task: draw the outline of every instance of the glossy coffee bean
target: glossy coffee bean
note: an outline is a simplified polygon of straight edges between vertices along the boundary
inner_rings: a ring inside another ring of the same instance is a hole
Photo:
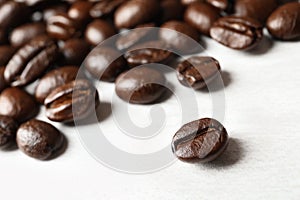
[[[23,45],[25,44],[39,35],[47,34],[46,33],[46,28],[44,24],[40,23],[28,23],[30,24],[25,24],[18,27],[13,30],[10,35],[10,43],[14,46],[18,47]]]
[[[90,15],[94,18],[98,18],[106,16],[111,14],[122,4],[128,0],[102,0],[98,2],[90,9]]]
[[[217,158],[225,150],[228,144],[229,138],[226,130],[221,123],[216,120],[208,118],[197,120],[184,125],[177,131],[173,138],[172,143],[172,150],[176,157],[177,157],[181,160],[189,162],[209,162]]]
[[[18,123],[12,118],[8,116],[4,116],[0,115],[0,148],[5,148],[11,145],[15,142],[16,134],[18,127]]]
[[[97,91],[91,83],[87,80],[81,79],[76,80],[68,83],[64,85],[58,87],[51,92],[46,98],[44,102],[46,109],[46,115],[50,120],[58,122],[71,122],[75,120],[80,120],[85,118],[95,111],[95,107],[99,104],[99,96]]]
[[[5,67],[0,67],[0,93],[6,88],[10,85],[6,82],[6,81],[4,77],[4,75]]]
[[[68,16],[79,24],[82,25],[83,25],[90,20],[91,17],[89,13],[91,8],[92,8],[93,4],[91,2],[85,1],[78,1],[74,3],[73,3],[69,10],[68,11]]]
[[[46,97],[56,88],[70,82],[74,80],[78,77],[79,78],[84,78],[84,76],[82,73],[78,74],[79,68],[74,66],[66,66],[55,69],[49,72],[40,79],[35,90],[35,97],[37,101],[43,104]]]
[[[178,79],[183,85],[191,87],[195,89],[200,89],[204,87],[212,81],[213,81],[220,71],[221,70],[219,62],[215,59],[211,57],[207,57],[193,56],[195,57],[191,57],[184,61],[179,64],[178,65],[176,69]]]
[[[28,8],[25,4],[16,2],[14,1],[8,1],[0,5],[0,27],[4,29],[7,29],[12,28],[18,25],[26,20],[29,12]]]
[[[50,17],[64,13],[67,13],[68,9],[68,5],[64,3],[60,3],[55,5],[49,6],[48,6],[44,9],[42,13],[44,21],[47,21]]]
[[[93,21],[87,26],[85,33],[85,37],[86,41],[95,46],[102,42],[108,38],[116,34],[116,32],[113,26],[108,22],[104,20],[102,20],[98,19]]]
[[[225,11],[223,10],[228,10],[230,8],[231,4],[232,1],[230,0],[206,0],[206,2],[219,9]]]
[[[11,59],[7,65],[5,71],[4,75],[7,82],[11,83],[12,86],[21,86],[26,85],[34,81],[41,76],[44,72],[49,66],[57,57],[58,49],[56,45],[53,40],[46,36],[42,36],[36,38],[32,40],[27,44],[18,50]]]
[[[221,18],[215,22],[210,31],[211,37],[220,43],[224,45],[233,49],[239,49],[237,50],[248,49],[254,47],[260,42],[263,36],[262,30],[262,26],[259,22],[255,20],[250,18],[229,16]]]
[[[161,10],[161,14],[160,21],[162,23],[172,20],[178,20],[182,19],[182,15],[183,15],[184,8],[180,1],[181,0],[162,0],[160,3]]]
[[[247,17],[255,19],[264,24],[268,17],[277,6],[277,0],[236,0],[234,8],[234,15],[243,17]]]
[[[87,54],[89,53],[90,49],[90,45],[84,40],[82,39],[75,38],[65,41],[65,42],[61,50],[61,52],[63,56],[63,64],[68,65],[75,65],[80,66],[84,60]]]
[[[281,6],[274,11],[269,17],[267,21],[267,27],[270,34],[275,38],[277,38],[283,40],[289,40],[296,39],[300,38],[300,2],[291,2],[293,3],[288,3]]]
[[[64,141],[64,137],[59,130],[52,125],[46,122],[34,119],[21,125],[17,132],[16,140],[19,148],[22,152],[29,156],[37,159],[44,160],[51,158],[57,151],[63,147]]]
[[[166,80],[163,74],[155,69],[151,69],[151,65],[146,65],[148,66],[138,67],[133,69],[120,75],[117,79],[115,89],[117,95],[122,99],[127,102],[135,104],[146,104],[153,103],[161,97],[166,90],[164,86]]]
[[[118,75],[127,69],[127,65],[126,61],[122,55],[121,57],[121,53],[109,47],[103,47],[99,48],[95,48],[87,57],[84,65],[87,70],[91,75],[97,79],[104,81],[112,82],[116,79]]]
[[[39,109],[38,105],[32,96],[26,92],[16,87],[6,88],[1,94],[0,97],[0,115],[10,116],[19,122],[23,122],[28,120],[34,117],[38,113]]]
[[[186,6],[191,4],[195,2],[203,2],[206,0],[181,0],[181,3]]]
[[[194,3],[190,5],[189,5],[186,10],[184,16],[184,20],[189,24],[197,29],[201,33],[209,36],[209,31],[214,22],[220,17],[220,11],[216,8],[209,4],[205,3]]]
[[[115,26],[120,29],[123,28],[132,28],[138,25],[143,24],[149,22],[155,18],[159,12],[160,6],[159,1],[157,0],[129,0],[121,5],[116,11],[115,13],[114,20]]]
[[[14,54],[16,50],[14,47],[6,45],[2,45],[4,46],[0,46],[0,66],[6,66],[7,64]]]
[[[161,28],[162,28],[159,33],[160,37],[160,39],[173,47],[173,48],[181,53],[186,54],[192,53],[195,51],[195,41],[199,41],[200,35],[196,29],[187,24],[183,22],[177,21],[169,21],[162,25]]]
[[[136,45],[129,49],[124,55],[125,58],[130,66],[133,67],[149,63],[165,63],[169,61],[172,57],[173,55],[170,50],[169,45],[162,41],[151,41]]]

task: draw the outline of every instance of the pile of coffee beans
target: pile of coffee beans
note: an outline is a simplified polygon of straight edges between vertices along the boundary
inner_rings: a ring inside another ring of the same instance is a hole
[[[296,40],[300,38],[300,2],[283,0],[137,0],[17,0],[0,0],[0,147],[6,147],[14,143],[27,155],[42,160],[52,158],[64,145],[64,135],[51,124],[34,119],[39,112],[40,104],[46,108],[46,115],[51,121],[67,123],[83,119],[90,115],[100,103],[98,92],[88,77],[108,82],[115,82],[115,93],[126,102],[137,104],[155,103],[166,91],[164,74],[153,67],[153,63],[169,64],[179,57],[174,52],[186,55],[197,54],[199,50],[194,44],[200,42],[200,36],[210,37],[221,44],[233,49],[246,50],[256,47],[264,36],[262,28],[266,27],[273,38],[280,40]],[[228,141],[227,132],[220,123],[213,119],[204,118],[185,125],[174,136],[172,144],[174,154],[180,159],[191,160],[209,161],[215,158],[226,148]],[[197,90],[201,89],[214,80],[221,71],[220,63],[214,58],[194,55],[180,61],[176,69],[178,80],[183,85]],[[117,33],[120,33],[112,44],[95,47]],[[34,94],[29,93],[25,87],[31,84],[35,85]],[[86,73],[78,73],[82,62]],[[152,27],[161,27],[153,34]],[[125,29],[140,28],[129,32]]]

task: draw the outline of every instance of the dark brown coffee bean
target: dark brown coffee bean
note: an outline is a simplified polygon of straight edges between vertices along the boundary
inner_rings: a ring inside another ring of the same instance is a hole
[[[36,102],[32,96],[26,92],[16,87],[11,87],[13,88],[8,88],[3,91],[2,92],[0,96],[0,115],[10,116],[19,122],[23,122],[35,117],[39,110],[38,104]]]
[[[79,79],[56,88],[48,95],[44,102],[46,109],[46,115],[50,120],[60,122],[71,122],[74,120],[80,120],[85,118],[95,111],[95,107],[98,105],[99,101],[99,96],[97,91],[95,87],[87,80]],[[91,105],[96,105],[94,107]]]
[[[293,3],[288,3],[283,5],[274,11],[270,16],[267,21],[267,27],[270,34],[274,37],[283,40],[289,40],[296,39],[300,38],[300,2],[291,2]]]
[[[107,47],[102,47],[100,48],[95,48],[87,57],[85,61],[84,65],[88,72],[94,77],[100,80],[105,81],[112,82],[116,79],[118,75],[127,69],[127,65],[126,61],[121,54],[121,53],[111,48]]]
[[[7,44],[8,40],[6,31],[1,29],[0,30],[0,45]]]
[[[193,56],[195,57],[191,57],[184,61],[179,64],[176,69],[178,79],[183,85],[191,87],[195,89],[200,89],[204,87],[212,81],[214,80],[214,79],[218,74],[221,69],[218,61],[211,57],[207,57]]]
[[[196,50],[195,42],[199,41],[200,35],[196,29],[187,24],[183,22],[177,21],[169,21],[162,25],[159,33],[160,37],[160,39],[170,45],[174,48],[181,53],[186,54],[192,53]]]
[[[5,67],[0,67],[0,93],[6,88],[10,85],[6,82],[6,81],[4,77],[4,75]]]
[[[175,155],[180,159],[184,161],[193,162],[209,162],[217,158],[226,148],[228,144],[229,138],[226,130],[221,123],[216,120],[208,118],[197,120],[184,125],[176,133],[173,138],[172,143],[172,150]]]
[[[0,46],[0,66],[6,66],[7,64],[14,54],[16,50],[14,47],[6,45],[2,45],[4,46]]]
[[[127,102],[135,104],[146,104],[153,103],[161,97],[166,90],[165,86],[166,80],[163,74],[155,69],[151,69],[151,65],[147,65],[149,66],[138,67],[131,70],[122,74],[117,78],[116,82],[116,86],[115,90],[117,95],[122,99]]]
[[[172,20],[178,20],[182,19],[182,17],[184,9],[183,5],[180,2],[180,0],[162,0],[160,3],[161,10],[161,14],[160,21],[162,23]]]
[[[228,10],[230,8],[231,4],[231,0],[206,0],[206,2],[219,9],[225,11],[223,10]]]
[[[49,72],[39,80],[38,84],[35,90],[35,97],[37,101],[43,104],[46,97],[56,88],[70,82],[74,80],[78,77],[79,78],[85,78],[82,72],[78,74],[79,68],[74,66],[66,66],[56,69],[55,69]]]
[[[90,11],[90,15],[94,18],[98,18],[112,14],[121,4],[127,1],[128,0],[101,0],[93,6],[93,7]]]
[[[261,40],[263,36],[262,28],[263,28],[261,24],[257,21],[253,19],[249,18],[229,16],[221,18],[215,22],[210,31],[211,37],[220,43],[226,46],[231,48],[240,50],[244,49],[248,49],[256,46]]]
[[[7,82],[10,82],[12,86],[21,86],[26,85],[34,81],[44,73],[44,72],[55,59],[58,53],[58,49],[55,43],[50,39],[46,36],[42,36],[34,39],[17,51],[15,55],[11,59],[7,65],[5,71],[4,75]]]
[[[133,67],[144,64],[151,63],[165,63],[169,61],[172,57],[173,55],[171,51],[169,51],[169,47],[165,42],[161,41],[151,41],[136,45],[129,49],[124,55],[125,58],[130,66]]]
[[[68,16],[79,24],[82,25],[83,25],[89,21],[91,17],[89,13],[91,8],[92,8],[93,4],[91,2],[85,1],[78,1],[74,3],[73,3],[68,12]]]
[[[11,145],[15,142],[16,134],[18,127],[18,123],[12,118],[8,116],[4,116],[0,115],[0,148],[5,148]]]
[[[116,34],[116,32],[114,28],[111,24],[106,21],[98,19],[96,20],[95,20],[88,25],[85,32],[85,37],[86,41],[95,46],[102,42],[108,38]]]
[[[203,2],[206,0],[181,0],[181,2],[183,5],[187,5],[186,6],[191,4],[195,2]]]
[[[28,8],[25,4],[16,2],[14,1],[8,1],[0,5],[0,27],[4,29],[7,29],[12,28],[27,20],[28,13]]]
[[[20,26],[16,28],[11,32],[10,39],[10,43],[14,46],[18,47],[23,45],[25,44],[36,37],[36,36],[45,34],[46,32],[46,28],[44,24],[40,23],[28,23],[30,24],[25,24]]]
[[[16,140],[19,148],[22,152],[29,156],[37,159],[44,160],[51,158],[57,151],[63,147],[64,141],[64,137],[59,130],[52,125],[46,122],[34,119],[21,125],[17,132]]]
[[[277,6],[277,0],[236,0],[234,8],[234,15],[243,17],[247,17],[255,19],[264,24],[268,17]]]
[[[206,3],[194,3],[190,5],[189,5],[185,12],[184,16],[184,20],[189,24],[197,29],[197,30],[206,35],[209,36],[209,31],[214,22],[220,17],[220,11],[216,8]]]
[[[158,0],[130,0],[124,3],[116,10],[114,20],[115,26],[120,29],[123,28],[132,28],[138,25],[143,24],[149,22],[155,18],[159,12],[160,8],[160,4],[159,4]]]
[[[85,40],[76,38],[72,38],[74,39],[70,39],[65,42],[64,45],[61,50],[63,57],[63,64],[68,65],[76,65],[80,66],[84,60],[86,56],[89,52],[90,50],[90,46]]]
[[[47,21],[50,17],[64,13],[67,13],[68,9],[68,5],[64,3],[59,3],[59,4],[51,6],[48,6],[44,9],[42,14],[43,16],[44,21]]]

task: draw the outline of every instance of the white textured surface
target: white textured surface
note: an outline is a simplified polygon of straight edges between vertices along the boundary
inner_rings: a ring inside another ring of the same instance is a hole
[[[17,150],[5,152],[0,152],[0,162],[1,176],[0,181],[1,199],[64,200],[68,199],[77,200],[128,199],[235,199],[293,199],[298,200],[300,196],[300,89],[300,42],[275,42],[270,49],[266,48],[266,52],[260,54],[256,51],[248,52],[239,52],[227,49],[210,40],[206,40],[209,54],[217,58],[220,62],[224,71],[229,74],[231,80],[225,89],[226,97],[226,116],[224,124],[232,139],[227,150],[220,159],[211,164],[202,165],[188,164],[178,161],[170,167],[155,173],[143,175],[129,175],[113,171],[103,166],[92,158],[81,145],[78,136],[73,128],[56,125],[62,129],[69,141],[68,147],[65,153],[54,160],[42,162],[29,158]],[[199,117],[210,116],[211,108],[205,110],[205,105],[209,106],[209,94],[200,92],[199,96],[203,111]],[[112,115],[102,121],[102,123],[113,127]],[[163,107],[177,112],[176,105],[163,103]],[[164,131],[171,136],[181,126],[177,122],[177,127]],[[270,46],[270,42],[266,39],[263,43],[266,47]],[[102,92],[101,95],[104,100],[106,92]],[[162,135],[163,140],[172,140]],[[116,144],[122,145],[122,141],[115,141]],[[176,122],[176,117],[172,116]]]

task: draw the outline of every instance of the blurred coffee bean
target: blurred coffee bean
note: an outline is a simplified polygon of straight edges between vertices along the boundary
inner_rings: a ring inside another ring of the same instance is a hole
[[[13,118],[8,116],[4,116],[0,115],[0,148],[6,148],[10,146],[15,143],[17,128],[18,130],[18,124]]]
[[[94,5],[90,11],[90,15],[94,18],[99,18],[112,14],[120,5],[129,0],[101,0]]]
[[[189,24],[197,29],[201,33],[206,35],[209,36],[209,31],[214,22],[221,16],[219,10],[211,5],[206,3],[194,3],[190,5],[189,5],[186,10],[184,16],[184,20]]]
[[[6,66],[7,64],[14,54],[16,50],[14,47],[6,45],[2,45],[4,46],[0,46],[0,66]]]
[[[163,0],[160,2],[161,12],[160,23],[162,23],[166,22],[170,20],[178,20],[182,19],[182,17],[184,9],[183,5],[180,2],[180,0]]]
[[[26,85],[34,81],[41,76],[50,65],[56,58],[58,53],[58,49],[56,44],[49,37],[45,36],[41,36],[34,39],[25,45],[16,52],[7,65],[5,71],[4,75],[7,82],[11,83],[12,86],[21,86]]]
[[[14,46],[19,47],[17,46],[21,46],[28,42],[34,38],[39,35],[42,35],[46,33],[46,28],[44,24],[40,23],[28,23],[30,24],[25,24],[18,27],[13,30],[10,35],[10,43]]]
[[[138,25],[143,24],[155,19],[159,13],[160,7],[158,0],[129,0],[121,5],[116,11],[115,13],[114,20],[115,25],[118,29],[125,28],[132,28]]]
[[[95,46],[102,42],[108,38],[116,34],[116,32],[113,26],[108,22],[103,20],[97,19],[88,24],[88,25],[85,32],[85,37],[86,41]]]
[[[232,4],[232,0],[206,0],[206,2],[219,9],[224,11],[229,9],[232,5],[230,4]]]
[[[16,87],[13,87],[3,90],[0,96],[0,115],[10,116],[19,122],[23,122],[28,120],[34,117],[38,114],[39,108],[38,104],[37,103],[31,95],[24,91]]]
[[[4,29],[0,29],[0,45],[7,44],[8,40],[6,31]]]
[[[82,26],[86,24],[91,18],[91,17],[89,13],[91,8],[92,8],[93,4],[91,2],[85,1],[78,1],[74,3],[73,3],[69,10],[68,11],[68,16]]]
[[[25,4],[16,2],[14,1],[8,1],[0,5],[0,27],[4,29],[9,29],[19,25],[21,23],[27,20],[29,11],[28,7]]]
[[[0,67],[0,93],[6,88],[10,85],[6,82],[6,81],[4,77],[4,75],[5,67],[1,66],[3,67]]]
[[[90,46],[85,40],[76,38],[72,38],[74,39],[70,39],[65,42],[61,50],[63,57],[63,64],[68,65],[75,65],[80,66],[84,60],[86,56],[89,52],[90,50]]]
[[[185,5],[186,6],[191,4],[195,2],[203,2],[206,0],[181,0],[181,4]]]
[[[123,57],[120,52],[111,48],[107,47],[102,47],[100,48],[95,48],[87,57],[84,64],[85,67],[90,74],[97,79],[104,81],[112,82],[115,81],[116,77],[121,73],[127,69],[127,65],[126,61]]]
[[[49,6],[43,10],[43,13],[42,13],[44,21],[47,21],[50,17],[64,13],[67,13],[68,9],[68,5],[64,3],[60,3],[58,4]]]

